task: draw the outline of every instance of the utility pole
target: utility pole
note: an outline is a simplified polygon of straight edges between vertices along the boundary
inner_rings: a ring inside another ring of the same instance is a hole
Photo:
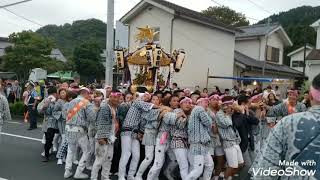
[[[268,53],[268,42],[269,30],[270,26],[271,18],[268,18],[267,23],[267,30],[265,38],[266,36],[265,54],[265,59],[263,65],[262,73],[262,77],[265,77],[265,69]]]
[[[23,3],[30,1],[33,1],[31,0],[24,0],[22,1],[21,1],[9,4],[1,6],[0,5],[0,9],[3,8],[9,7],[12,6]]]
[[[306,45],[307,47],[306,36],[306,31],[305,29],[304,38],[304,49],[303,64],[303,80],[305,77],[306,63],[306,47],[307,49]]]
[[[105,85],[109,85],[112,86],[113,84],[113,66],[114,48],[114,0],[108,0],[107,18],[107,22],[106,47],[106,61],[105,80]]]

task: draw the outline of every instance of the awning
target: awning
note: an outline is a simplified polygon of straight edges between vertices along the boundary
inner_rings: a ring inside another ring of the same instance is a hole
[[[78,74],[78,73],[70,71],[62,72],[64,71],[60,71],[47,75],[47,78],[51,78],[65,80],[74,80],[74,77],[79,75]]]
[[[47,78],[53,78],[60,79],[61,77],[61,71],[57,71],[59,72],[52,73],[47,75]]]

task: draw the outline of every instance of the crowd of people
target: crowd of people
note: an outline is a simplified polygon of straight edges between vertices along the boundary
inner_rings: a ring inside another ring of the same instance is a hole
[[[65,164],[64,178],[88,179],[97,180],[101,171],[101,178],[105,180],[110,179],[112,174],[117,174],[119,180],[150,180],[159,179],[160,174],[171,180],[179,178],[183,180],[194,180],[201,177],[205,180],[231,179],[235,176],[240,176],[240,179],[247,179],[253,167],[276,167],[281,169],[277,161],[287,159],[292,160],[294,142],[290,141],[294,137],[297,130],[294,126],[299,124],[300,120],[293,122],[295,118],[314,119],[315,123],[310,125],[319,124],[320,110],[320,73],[313,81],[310,91],[306,93],[302,101],[298,101],[299,91],[292,89],[286,91],[287,96],[282,99],[278,88],[274,89],[270,86],[263,90],[261,88],[240,90],[236,86],[223,92],[216,86],[212,93],[205,89],[201,92],[197,86],[193,92],[188,89],[180,89],[175,82],[172,89],[157,91],[152,94],[145,92],[122,92],[109,86],[102,89],[98,89],[92,85],[81,87],[78,83],[47,84],[42,93],[42,98],[36,90],[36,84],[32,82],[27,83],[27,94],[25,103],[28,111],[30,122],[30,130],[37,128],[37,113],[44,114],[44,121],[42,127],[44,134],[43,138],[44,148],[42,155],[45,163],[56,158],[58,166]],[[301,153],[309,144],[295,145],[295,149]],[[319,127],[313,133],[306,136],[319,137]],[[73,163],[77,165],[76,173],[72,172]],[[85,168],[92,171],[90,176],[84,172]],[[274,177],[260,177],[260,179],[274,179]],[[260,176],[254,176],[255,180]],[[51,158],[54,153],[55,157]]]
[[[21,100],[22,94],[22,89],[20,85],[19,81],[15,80],[4,80],[0,79],[0,94],[7,98],[8,102],[10,103],[14,103]]]

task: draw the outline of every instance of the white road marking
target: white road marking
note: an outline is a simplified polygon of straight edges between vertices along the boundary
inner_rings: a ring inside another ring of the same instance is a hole
[[[30,140],[42,142],[42,140],[41,139],[33,138],[25,136],[18,135],[6,133],[1,132],[0,134],[8,136],[16,137]],[[1,177],[0,180],[2,180]]]
[[[7,180],[9,179],[1,178],[0,176],[0,180]]]
[[[12,121],[4,121],[5,123],[14,124],[30,124],[28,123],[22,122]],[[39,128],[42,128],[42,125],[38,125]],[[1,179],[0,178],[0,180],[1,180]]]
[[[22,124],[24,123],[13,121],[5,121],[5,123],[16,124]],[[0,178],[0,180],[1,180],[1,179]]]

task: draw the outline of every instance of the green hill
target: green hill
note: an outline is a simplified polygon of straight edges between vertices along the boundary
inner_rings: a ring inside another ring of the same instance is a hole
[[[288,34],[292,41],[294,45],[285,49],[285,54],[300,47],[304,45],[305,42],[310,44],[315,45],[316,39],[316,33],[314,29],[310,27],[310,25],[320,18],[320,6],[315,7],[307,6],[302,6],[290,10],[285,12],[281,12],[281,13],[270,16],[269,18],[271,18],[272,22],[279,22],[284,28]],[[266,23],[268,18],[264,18],[266,19],[261,20],[258,24]],[[285,57],[285,63],[288,64],[290,63],[288,57]]]
[[[75,47],[84,42],[92,41],[97,43],[102,50],[105,46],[106,38],[106,24],[100,20],[94,19],[89,19],[87,20],[81,20],[75,21],[71,24],[68,23],[60,26],[54,25],[47,25],[43,27],[36,31],[42,35],[51,38],[55,42],[57,47],[62,50],[65,56],[72,57],[72,54]]]

